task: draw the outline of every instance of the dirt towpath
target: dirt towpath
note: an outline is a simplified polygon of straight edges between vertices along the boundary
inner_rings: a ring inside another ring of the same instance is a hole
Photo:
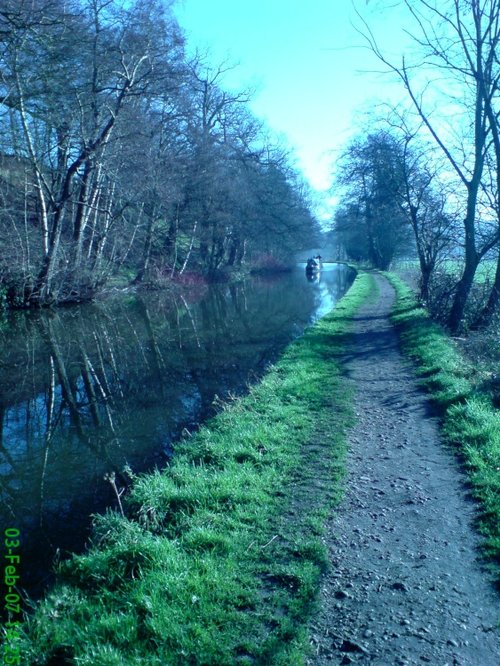
[[[411,364],[400,355],[396,334],[388,318],[395,294],[384,277],[376,276],[379,293],[376,301],[366,305],[355,318],[355,333],[345,359],[346,368],[356,391],[357,424],[349,435],[350,449],[345,499],[328,525],[326,537],[332,568],[324,579],[321,597],[321,611],[312,625],[311,634],[315,656],[308,664],[348,664],[460,666],[496,666],[500,665],[499,597],[478,563],[478,538],[472,527],[476,509],[468,497],[465,479],[453,454],[440,442],[436,418],[431,416],[427,399],[418,387]]]

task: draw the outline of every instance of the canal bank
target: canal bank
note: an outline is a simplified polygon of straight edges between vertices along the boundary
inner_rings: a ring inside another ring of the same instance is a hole
[[[136,478],[124,501],[124,515],[113,511],[96,518],[90,551],[61,564],[56,585],[29,617],[20,644],[26,663],[131,664],[300,664],[308,640],[306,625],[327,560],[320,536],[329,508],[339,499],[346,431],[351,422],[350,399],[337,359],[346,341],[352,315],[372,290],[372,277],[362,274],[336,308],[297,340],[248,396],[234,400],[195,434],[176,446],[176,456],[165,470]]]
[[[68,553],[82,552],[89,531],[92,513],[102,513],[109,505],[118,508],[117,495],[130,485],[130,475],[166,466],[184,429],[194,432],[204,420],[214,415],[229,396],[244,395],[293,340],[300,336],[306,327],[331,310],[352,283],[354,270],[330,263],[316,282],[308,282],[302,266],[290,273],[248,279],[237,284],[192,285],[183,290],[120,294],[98,303],[51,310],[6,313],[0,322],[0,524],[19,528],[23,539],[22,582],[31,597],[40,595],[49,583],[53,558],[64,559]]]

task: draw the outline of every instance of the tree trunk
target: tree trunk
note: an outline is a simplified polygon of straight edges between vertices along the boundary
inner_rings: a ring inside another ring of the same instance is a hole
[[[244,260],[246,255],[247,245],[248,242],[246,238],[241,245],[240,244],[236,259],[236,264],[237,266],[241,266]]]
[[[477,329],[488,327],[500,305],[500,250],[499,252],[495,276],[492,288],[487,302],[483,309],[473,324],[472,328]]]
[[[429,289],[430,279],[432,274],[433,268],[425,262],[420,261],[420,269],[421,273],[420,278],[420,299],[422,303],[427,304],[429,300]]]
[[[62,227],[62,223],[63,211],[61,207],[55,211],[51,232],[49,238],[49,245],[48,252],[43,259],[41,268],[37,277],[35,291],[37,295],[39,305],[48,304],[52,299],[52,286],[59,249]]]
[[[475,167],[473,177],[467,187],[467,212],[464,220],[465,242],[465,264],[462,276],[458,283],[453,304],[448,319],[447,323],[451,333],[456,334],[460,328],[463,318],[466,305],[480,258],[476,246],[476,235],[475,220],[477,205],[478,192],[482,175],[484,159],[478,155],[475,163]]]
[[[238,251],[240,247],[240,242],[239,238],[234,238],[231,243],[228,255],[227,265],[231,267],[235,265],[236,259],[238,255]]]
[[[179,205],[177,211],[175,218],[172,218],[170,222],[166,240],[165,239],[164,249],[165,255],[168,261],[173,257],[175,250],[177,242],[177,237],[179,217]]]
[[[186,268],[191,255],[194,243],[197,225],[197,221],[195,221],[193,227],[192,233],[191,236],[190,245],[183,264],[179,273],[180,275],[184,272]]]
[[[448,319],[447,323],[451,333],[455,334],[459,331],[464,315],[464,313],[470,291],[472,287],[478,263],[477,257],[466,259],[466,264],[461,278],[458,283],[453,304]]]
[[[146,235],[141,262],[136,275],[131,284],[137,284],[142,282],[147,270],[148,270],[150,261],[152,244],[152,239],[155,219],[154,210],[153,213],[150,217],[146,230]],[[138,226],[142,217],[144,208],[144,203],[142,203],[136,227]]]

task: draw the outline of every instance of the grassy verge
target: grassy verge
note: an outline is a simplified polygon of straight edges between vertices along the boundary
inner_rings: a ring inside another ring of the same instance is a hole
[[[485,536],[484,549],[486,558],[500,583],[500,414],[492,403],[491,395],[483,391],[480,383],[476,381],[476,371],[464,358],[442,328],[430,320],[425,310],[419,307],[412,290],[394,275],[388,274],[388,278],[396,289],[397,299],[393,319],[399,329],[405,350],[415,359],[420,377],[443,413],[443,432],[448,442],[457,448],[469,474],[473,493],[480,503],[479,530]]]
[[[174,461],[167,469],[137,478],[126,500],[125,517],[113,512],[96,518],[90,550],[60,565],[57,585],[27,618],[20,641],[23,663],[97,665],[187,665],[302,664],[307,650],[307,626],[327,557],[321,542],[322,525],[329,507],[338,499],[343,468],[344,433],[352,417],[343,379],[335,358],[345,343],[350,318],[373,288],[372,277],[362,274],[335,310],[298,339],[248,396],[230,403],[195,435],[177,445]]]

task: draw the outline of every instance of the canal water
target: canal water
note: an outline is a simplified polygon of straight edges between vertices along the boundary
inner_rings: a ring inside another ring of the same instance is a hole
[[[252,278],[238,284],[213,285],[179,293],[122,294],[100,303],[47,312],[10,313],[0,324],[0,525],[21,530],[22,565],[20,587],[36,598],[50,580],[53,560],[82,549],[89,532],[91,514],[118,504],[112,477],[118,492],[128,483],[128,469],[139,472],[163,466],[175,452],[175,441],[217,411],[217,405],[230,395],[241,394],[304,328],[332,309],[351,284],[355,273],[341,264],[326,264],[320,276],[307,280],[303,266],[290,273],[266,278]]]

